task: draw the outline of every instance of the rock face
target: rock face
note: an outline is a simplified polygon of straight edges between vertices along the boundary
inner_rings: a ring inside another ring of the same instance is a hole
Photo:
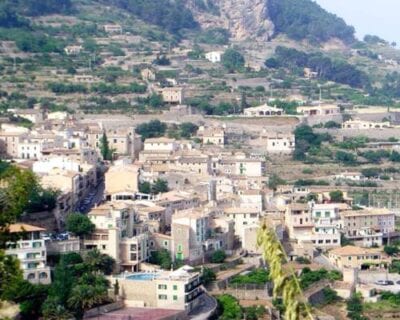
[[[254,39],[265,41],[269,40],[274,31],[274,25],[268,18],[267,0],[214,0],[220,10],[220,16],[213,15],[206,13],[197,11],[193,5],[192,9],[195,17],[203,28],[209,28],[220,27],[229,30],[234,40],[239,41]]]

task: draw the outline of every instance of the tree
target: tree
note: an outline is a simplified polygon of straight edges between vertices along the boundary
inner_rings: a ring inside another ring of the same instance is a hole
[[[92,286],[84,284],[81,284],[74,286],[68,299],[68,305],[74,312],[76,319],[83,319],[84,312],[103,302],[107,299],[107,287],[100,285]]]
[[[390,256],[392,256],[400,252],[399,248],[397,246],[385,245],[384,248],[384,252]]]
[[[163,193],[168,192],[169,188],[168,187],[168,182],[165,180],[158,178],[154,183],[151,188],[152,193],[155,194]]]
[[[232,296],[228,294],[222,294],[224,295],[217,296],[218,306],[219,304],[220,309],[222,309],[222,313],[219,319],[224,320],[238,320],[242,319],[242,310],[239,303],[237,299]]]
[[[169,270],[173,264],[170,254],[166,249],[163,249],[159,251],[155,251],[151,252],[151,256],[150,257],[149,262],[153,264],[159,265],[162,269]]]
[[[190,122],[184,122],[180,124],[179,123],[180,136],[183,138],[188,139],[194,135],[197,131],[198,130],[198,126]]]
[[[143,123],[137,126],[136,131],[136,133],[140,134],[142,137],[143,142],[146,138],[151,138],[164,136],[165,132],[166,132],[167,126],[165,123],[161,122],[158,120],[151,120],[151,121],[147,123]]]
[[[204,285],[207,285],[213,281],[216,280],[216,275],[214,271],[212,269],[204,267],[203,270],[202,277]]]
[[[227,49],[221,58],[221,61],[224,67],[230,72],[232,72],[237,71],[243,68],[245,64],[245,60],[242,54],[236,50],[234,49]]]
[[[342,203],[344,200],[343,192],[339,190],[334,190],[336,191],[332,191],[329,193],[330,199],[331,201],[335,203]]]
[[[84,256],[84,263],[88,266],[90,271],[94,272],[96,271],[100,271],[104,273],[106,275],[110,275],[114,269],[115,261],[113,258],[107,255],[102,253],[99,250],[95,249],[90,251]]]
[[[104,132],[100,140],[100,151],[103,158],[103,160],[112,160],[113,156],[113,151],[109,146],[109,142],[106,133]]]
[[[22,318],[28,320],[34,319],[38,319],[41,315],[41,306],[46,298],[48,293],[48,286],[44,285],[35,285],[26,280],[18,279],[17,281],[13,281],[4,291],[2,295],[2,299],[15,302],[15,303],[19,304],[21,312]]]
[[[149,105],[153,108],[158,108],[163,106],[164,104],[163,98],[162,95],[157,94],[153,93],[148,99],[148,101]]]
[[[354,165],[356,161],[356,157],[354,154],[342,151],[337,151],[335,157],[336,160],[343,163],[343,164],[350,165]]]
[[[140,182],[139,185],[139,191],[140,193],[149,194],[151,193],[151,183],[146,181],[144,182]]]
[[[356,293],[351,296],[351,297],[347,302],[347,304],[348,318],[352,320],[368,320],[367,318],[362,315],[363,309],[362,300],[360,294]]]
[[[86,235],[90,235],[95,229],[95,226],[90,220],[87,216],[79,213],[72,213],[67,217],[66,226],[67,230],[72,233],[76,236],[82,238]]]
[[[6,251],[0,250],[0,277],[1,281],[0,282],[0,300],[4,299],[3,294],[7,288],[8,288],[14,283],[22,280],[22,272],[20,266],[19,260],[15,257],[5,254]]]
[[[215,251],[214,251],[210,259],[211,262],[214,263],[222,263],[224,262],[226,258],[226,254],[225,251],[221,250],[217,250]]]

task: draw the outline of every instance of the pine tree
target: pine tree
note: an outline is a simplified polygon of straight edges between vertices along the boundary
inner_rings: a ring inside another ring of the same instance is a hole
[[[103,158],[103,160],[112,160],[112,151],[109,146],[109,142],[106,134],[104,131],[103,135],[100,140],[100,151]]]

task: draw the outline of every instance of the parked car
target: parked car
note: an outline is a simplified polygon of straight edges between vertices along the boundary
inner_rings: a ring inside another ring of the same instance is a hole
[[[394,281],[388,280],[379,280],[375,282],[375,284],[383,286],[387,286],[394,285]]]

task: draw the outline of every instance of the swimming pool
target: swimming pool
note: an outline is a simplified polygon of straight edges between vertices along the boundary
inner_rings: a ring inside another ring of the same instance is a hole
[[[154,273],[136,273],[134,274],[133,274],[126,276],[126,279],[131,280],[140,280],[138,281],[152,280],[158,277],[158,274]]]

